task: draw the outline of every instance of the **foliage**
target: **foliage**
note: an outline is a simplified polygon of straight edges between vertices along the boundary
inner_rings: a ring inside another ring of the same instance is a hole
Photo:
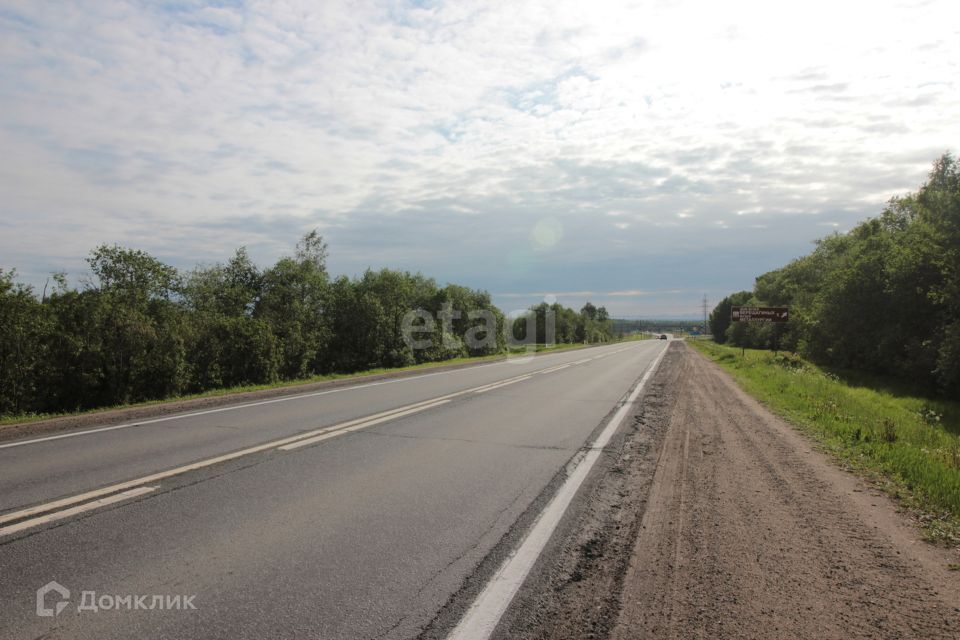
[[[48,346],[43,338],[51,330],[51,318],[45,307],[35,298],[31,288],[14,283],[15,271],[6,272],[0,269],[0,356],[0,414],[22,412],[35,405],[42,394],[41,381],[48,374],[47,357]]]
[[[14,271],[0,271],[0,416],[63,412],[151,400],[227,387],[273,384],[277,381],[431,362],[469,356],[493,355],[504,351],[503,316],[485,292],[451,284],[442,287],[423,275],[391,270],[367,271],[362,277],[329,279],[326,267],[327,245],[315,230],[302,238],[294,252],[261,270],[242,247],[224,264],[199,266],[185,274],[142,251],[104,244],[92,251],[88,261],[93,277],[80,289],[69,288],[65,276],[56,275],[54,291],[40,300],[31,288],[17,283]],[[403,334],[405,315],[418,308],[437,318],[423,348],[411,349]]]
[[[555,344],[608,342],[613,340],[613,324],[605,307],[596,307],[588,301],[579,313],[558,303],[548,304],[544,302],[530,308],[526,314],[513,319],[512,335],[515,341],[522,343]],[[527,329],[535,327],[535,339],[531,339]]]
[[[960,165],[947,153],[936,161],[926,183],[914,194],[892,199],[879,217],[866,220],[845,235],[835,234],[818,241],[812,253],[757,278],[753,293],[741,292],[723,300],[710,316],[714,340],[745,347],[779,347],[796,351],[822,364],[877,373],[907,379],[952,397],[960,397]],[[735,304],[789,306],[792,314],[788,326],[729,324],[729,306]]]
[[[708,320],[709,329],[715,341],[721,344],[725,343],[728,337],[727,332],[731,322],[731,312],[733,306],[742,306],[747,304],[752,296],[751,292],[744,291],[736,293],[724,298],[711,313]]]

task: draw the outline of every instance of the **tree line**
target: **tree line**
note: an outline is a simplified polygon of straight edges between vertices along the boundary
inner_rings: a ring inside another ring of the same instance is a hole
[[[327,246],[316,230],[303,237],[292,253],[264,270],[257,266],[242,247],[227,261],[182,272],[139,250],[102,244],[87,259],[92,277],[79,287],[71,287],[63,273],[54,275],[51,289],[39,292],[17,281],[15,272],[0,269],[0,416],[71,411],[165,398],[222,388],[308,378],[317,375],[393,367],[506,352],[511,335],[503,327],[513,328],[516,340],[526,340],[523,318],[507,319],[485,292],[453,284],[442,286],[424,275],[388,269],[369,270],[359,277],[330,277],[326,268]],[[606,311],[588,303],[581,314],[554,304],[558,325],[555,342],[603,341],[612,338]],[[416,329],[425,346],[413,349],[403,333],[411,311],[419,308],[441,316],[440,321]],[[534,307],[529,315],[543,314]]]
[[[613,323],[605,306],[597,307],[588,301],[579,312],[556,303],[550,304],[545,302],[531,307],[527,315],[518,317],[513,320],[512,336],[521,341],[534,342],[538,344],[590,343],[607,342],[613,338]],[[537,332],[534,340],[529,334],[533,331]]]
[[[948,153],[936,160],[926,182],[914,193],[892,199],[878,217],[867,219],[845,234],[836,233],[817,241],[814,251],[756,279],[754,289],[729,295],[715,308],[709,319],[714,340],[739,346],[765,348],[775,346],[796,351],[817,362],[841,368],[862,370],[921,383],[936,392],[960,398],[960,164]],[[740,305],[790,306],[790,321],[786,326],[730,323],[730,307]]]

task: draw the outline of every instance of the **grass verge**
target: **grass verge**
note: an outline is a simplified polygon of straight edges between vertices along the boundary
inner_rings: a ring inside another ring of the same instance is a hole
[[[705,341],[689,343],[729,372],[743,389],[816,440],[851,468],[900,501],[922,525],[928,539],[960,547],[960,402],[932,399],[904,392],[885,384],[872,384],[865,377],[848,379],[814,365],[792,354],[775,355],[767,351],[742,350]]]

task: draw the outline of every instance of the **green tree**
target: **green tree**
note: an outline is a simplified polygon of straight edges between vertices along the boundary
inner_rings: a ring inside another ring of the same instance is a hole
[[[0,270],[0,415],[34,410],[42,406],[45,392],[43,384],[49,362],[48,357],[48,347],[52,326],[49,310],[36,299],[31,288],[15,282],[15,272]]]
[[[326,244],[315,230],[301,238],[294,256],[282,258],[262,275],[260,296],[255,308],[254,316],[265,321],[277,337],[281,355],[280,374],[283,379],[303,378],[324,368],[324,351],[330,339],[330,330],[326,313],[328,281],[326,269]]]
[[[143,251],[114,246],[101,245],[92,251],[87,261],[97,281],[93,286],[100,291],[114,296],[125,303],[133,305],[140,305],[150,300],[169,299],[178,289],[180,278],[175,268],[164,264]]]
[[[781,327],[723,327],[726,309],[718,306],[711,318],[711,328],[717,341],[728,339],[737,345],[762,346],[780,343],[821,363],[901,377],[951,395],[960,394],[960,168],[953,157],[947,153],[936,161],[931,172],[917,193],[892,199],[879,217],[863,221],[847,234],[834,234],[818,241],[812,253],[757,278],[749,304],[788,305],[791,309],[791,320],[785,330]]]
[[[190,272],[185,279],[182,293],[185,304],[192,310],[202,313],[210,313],[229,317],[250,316],[258,303],[263,285],[263,276],[258,268],[251,260],[245,248],[241,247],[226,264],[217,264],[207,267],[199,267]]]
[[[580,313],[586,318],[592,321],[592,320],[596,319],[597,312],[597,308],[591,302],[587,301],[581,309]]]
[[[85,331],[78,338],[78,344],[86,351],[85,358],[94,361],[99,384],[94,386],[84,404],[117,404],[161,397],[177,393],[187,386],[185,351],[179,326],[180,314],[173,296],[179,291],[181,280],[176,269],[159,261],[143,251],[114,246],[101,245],[92,252],[88,262],[96,280],[82,296],[68,296],[61,301],[61,305],[82,304],[87,308],[90,319],[74,326]],[[89,335],[90,330],[100,335]]]
[[[732,306],[742,306],[752,297],[752,293],[748,291],[742,291],[726,297],[722,300],[718,304],[710,314],[708,320],[709,328],[715,342],[722,344],[727,341],[727,331],[731,323]]]

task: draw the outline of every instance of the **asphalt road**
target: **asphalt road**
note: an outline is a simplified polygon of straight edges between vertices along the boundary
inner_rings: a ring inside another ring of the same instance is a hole
[[[544,500],[555,477],[584,445],[668,343],[647,341],[539,356],[523,363],[499,363],[400,378],[181,416],[105,431],[0,445],[0,638],[413,638],[431,621],[524,514]],[[53,580],[71,591],[67,606],[57,616],[37,616],[36,590]],[[144,493],[44,523],[34,518],[78,508],[130,488]],[[80,610],[84,592],[94,592],[107,605],[122,597],[120,610]],[[174,596],[193,596],[189,610],[168,605]],[[181,473],[140,480],[186,464],[197,467]],[[127,603],[155,603],[154,594],[164,599],[163,608],[143,609]]]

